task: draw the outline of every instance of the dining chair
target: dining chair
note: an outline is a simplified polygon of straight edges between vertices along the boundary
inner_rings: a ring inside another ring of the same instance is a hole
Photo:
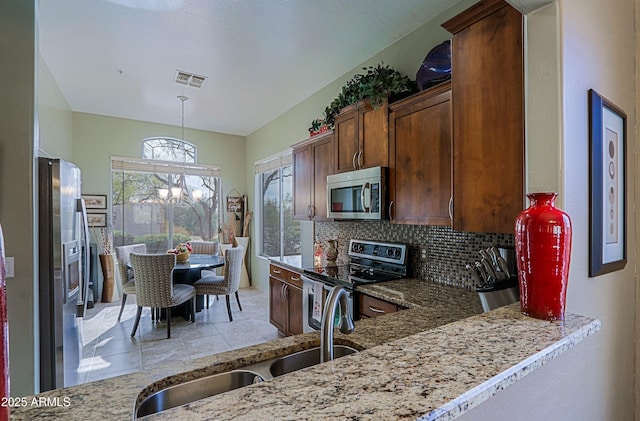
[[[221,250],[219,241],[190,241],[192,248],[192,254],[198,254],[219,255]],[[208,275],[218,276],[216,271],[214,270],[203,269],[201,272],[201,277],[210,276]],[[206,307],[209,308],[209,295],[206,295]]]
[[[191,299],[191,321],[195,323],[195,298],[196,294],[194,286],[183,284],[173,284],[173,270],[176,263],[175,254],[138,254],[132,253],[130,257],[135,277],[137,312],[131,336],[135,336],[143,307],[150,307],[154,309],[166,309],[167,325],[167,338],[170,338],[171,314],[171,307],[179,305]]]
[[[219,242],[217,241],[190,241],[192,248],[192,253],[195,254],[218,255],[220,251]]]
[[[225,295],[229,321],[233,321],[229,295],[235,293],[236,301],[241,312],[242,308],[239,300],[238,291],[241,278],[242,260],[244,251],[242,246],[238,246],[225,251],[225,262],[223,270],[223,276],[210,275],[204,276],[199,280],[194,283],[196,295]]]
[[[123,313],[128,295],[135,295],[136,292],[135,287],[135,282],[132,271],[130,267],[130,253],[143,254],[147,252],[146,244],[133,244],[131,245],[121,246],[115,248],[116,256],[118,262],[122,288],[122,302],[119,314],[116,322],[120,322],[122,313]]]

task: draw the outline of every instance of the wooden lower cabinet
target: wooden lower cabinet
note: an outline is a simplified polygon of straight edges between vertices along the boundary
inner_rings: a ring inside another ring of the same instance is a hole
[[[277,265],[271,264],[270,267],[269,286],[270,312],[270,322],[282,333],[288,336],[303,333],[303,325],[302,286],[299,273],[283,268]]]
[[[357,294],[358,304],[358,313],[357,318],[370,318],[377,317],[382,315],[396,312],[405,308],[398,305],[378,298],[363,294]]]
[[[270,322],[282,333],[286,333],[288,330],[288,302],[283,293],[284,282],[270,276],[269,278],[270,315]]]
[[[303,292],[302,288],[299,288],[294,286],[288,285],[285,290],[285,294],[288,302],[288,323],[289,323],[287,335],[294,335],[303,333],[303,306],[302,302]]]

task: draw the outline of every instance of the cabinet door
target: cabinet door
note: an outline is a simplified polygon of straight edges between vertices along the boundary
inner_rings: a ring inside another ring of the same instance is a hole
[[[288,284],[285,290],[288,302],[288,327],[289,325],[288,334],[294,335],[303,333],[303,308],[302,299],[303,289]]]
[[[285,334],[288,330],[288,303],[284,294],[284,283],[272,277],[269,277],[270,315],[270,322],[281,332]]]
[[[327,176],[332,174],[333,165],[334,143],[333,137],[329,137],[311,145],[313,160],[313,220],[318,221],[324,221],[329,220],[327,217],[327,194],[326,190],[327,182]]]
[[[389,165],[389,142],[388,105],[386,100],[380,106],[375,108],[369,104],[362,106],[359,110],[359,153],[356,159],[359,168],[367,168],[379,166],[386,167]]]
[[[390,199],[390,218],[393,223],[412,224],[450,225],[449,204],[451,197],[451,92],[448,88],[442,93],[442,88],[432,92],[425,92],[405,102],[391,113]]]
[[[356,160],[359,149],[359,134],[358,123],[359,113],[355,106],[349,111],[343,112],[336,117],[334,126],[335,148],[334,171],[338,173],[349,171],[356,169]]]
[[[293,213],[292,218],[296,220],[308,220],[311,215],[311,199],[313,167],[313,152],[310,146],[308,145],[300,148],[294,148],[292,153],[293,169]]]
[[[504,1],[481,2],[442,25],[454,35],[452,45],[453,130],[454,134],[453,165],[453,217],[453,229],[464,231],[506,233],[513,233],[515,218],[523,208],[524,196],[524,123],[523,96],[524,89],[523,68],[523,18],[519,12]]]

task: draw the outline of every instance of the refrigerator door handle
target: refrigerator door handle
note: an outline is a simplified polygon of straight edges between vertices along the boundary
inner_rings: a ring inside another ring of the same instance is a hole
[[[82,317],[86,314],[88,299],[90,275],[90,237],[86,207],[84,199],[77,199],[77,212],[81,212],[81,222],[84,235],[84,264],[83,268],[84,276],[82,282],[82,286],[80,300],[78,303],[78,317]]]

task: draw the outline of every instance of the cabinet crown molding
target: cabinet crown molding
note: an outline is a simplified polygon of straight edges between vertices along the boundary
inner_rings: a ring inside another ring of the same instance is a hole
[[[507,6],[511,7],[505,0],[482,0],[481,1],[468,9],[462,13],[443,23],[441,26],[452,34],[455,34],[461,31],[489,15],[502,8]]]

